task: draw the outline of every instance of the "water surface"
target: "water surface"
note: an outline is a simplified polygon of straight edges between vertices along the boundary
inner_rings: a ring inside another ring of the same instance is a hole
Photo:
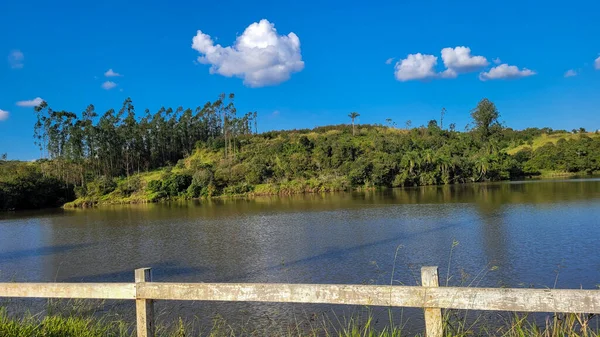
[[[314,195],[105,207],[94,209],[5,213],[0,215],[0,281],[133,282],[133,269],[152,266],[154,280],[178,282],[276,282],[299,283],[394,284],[416,285],[419,281],[419,268],[424,265],[440,266],[441,282],[445,284],[450,266],[450,284],[470,284],[479,286],[550,287],[595,289],[600,283],[600,178],[497,183],[399,189],[373,192]],[[331,310],[323,306],[256,304],[174,303],[163,303],[169,315],[194,313],[206,318],[217,312],[237,318],[242,311],[251,320],[278,318],[314,310]]]

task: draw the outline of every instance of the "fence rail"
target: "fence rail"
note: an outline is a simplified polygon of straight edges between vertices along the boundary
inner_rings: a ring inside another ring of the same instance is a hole
[[[443,331],[441,309],[489,310],[494,311],[585,313],[600,314],[600,290],[531,289],[491,288],[439,287],[438,267],[422,267],[421,274],[423,286],[334,285],[322,284],[256,284],[234,283],[172,283],[152,282],[150,268],[135,269],[135,283],[0,283],[0,297],[65,298],[136,300],[137,337],[154,337],[153,300],[164,300],[225,301],[247,302],[312,303],[424,308],[426,337],[442,337]]]

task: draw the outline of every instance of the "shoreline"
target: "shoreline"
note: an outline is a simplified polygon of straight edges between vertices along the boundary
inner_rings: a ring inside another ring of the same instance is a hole
[[[191,198],[184,196],[155,199],[147,194],[139,193],[126,197],[120,197],[108,195],[106,200],[93,200],[81,198],[66,203],[59,208],[65,209],[82,209],[99,207],[103,206],[120,205],[153,204],[180,201],[197,201],[235,199],[250,199],[258,197],[280,197],[300,195],[360,192],[382,190],[405,189],[428,187],[461,186],[475,184],[497,183],[510,182],[524,182],[550,180],[562,178],[577,179],[583,179],[597,177],[599,172],[595,172],[592,174],[564,172],[544,172],[538,176],[521,177],[521,179],[513,180],[487,181],[450,184],[424,185],[415,186],[393,187],[372,186],[370,187],[358,187],[347,189],[313,188],[305,188],[298,190],[280,189],[281,185],[262,184],[275,189],[268,191],[263,190],[260,192],[249,192],[242,194],[207,196]]]

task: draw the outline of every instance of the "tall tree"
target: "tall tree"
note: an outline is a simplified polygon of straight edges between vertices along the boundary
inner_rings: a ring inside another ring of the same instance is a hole
[[[444,117],[446,113],[446,111],[447,111],[445,107],[444,106],[441,110],[440,115],[440,128],[443,129],[443,123]]]
[[[500,115],[494,103],[488,99],[484,97],[478,104],[471,112],[471,116],[475,127],[475,131],[479,134],[481,140],[486,142],[489,138],[500,126],[498,119]]]
[[[360,116],[360,114],[356,112],[352,112],[347,116],[350,117],[352,122],[352,126],[353,136],[355,135],[355,119]]]

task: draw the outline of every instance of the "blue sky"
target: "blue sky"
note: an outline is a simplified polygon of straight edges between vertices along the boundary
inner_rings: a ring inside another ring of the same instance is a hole
[[[0,113],[0,151],[13,159],[34,159],[38,154],[32,140],[34,116],[32,107],[18,106],[39,97],[47,101],[53,109],[81,112],[90,102],[101,113],[112,107],[118,109],[126,97],[131,97],[140,115],[147,108],[154,111],[163,106],[196,107],[224,92],[235,92],[238,111],[259,111],[259,130],[299,128],[348,122],[347,112],[359,111],[361,123],[384,123],[387,117],[402,125],[409,119],[415,127],[437,117],[442,106],[447,109],[446,123],[455,122],[461,131],[469,121],[469,112],[481,98],[487,97],[496,103],[506,124],[518,129],[532,126],[570,129],[582,127],[600,129],[600,55],[600,1],[544,2],[527,0],[494,2],[486,1],[238,1],[221,2],[115,1],[82,1],[2,0],[0,4]],[[105,76],[110,69],[123,76]],[[576,76],[564,76],[571,69]]]

